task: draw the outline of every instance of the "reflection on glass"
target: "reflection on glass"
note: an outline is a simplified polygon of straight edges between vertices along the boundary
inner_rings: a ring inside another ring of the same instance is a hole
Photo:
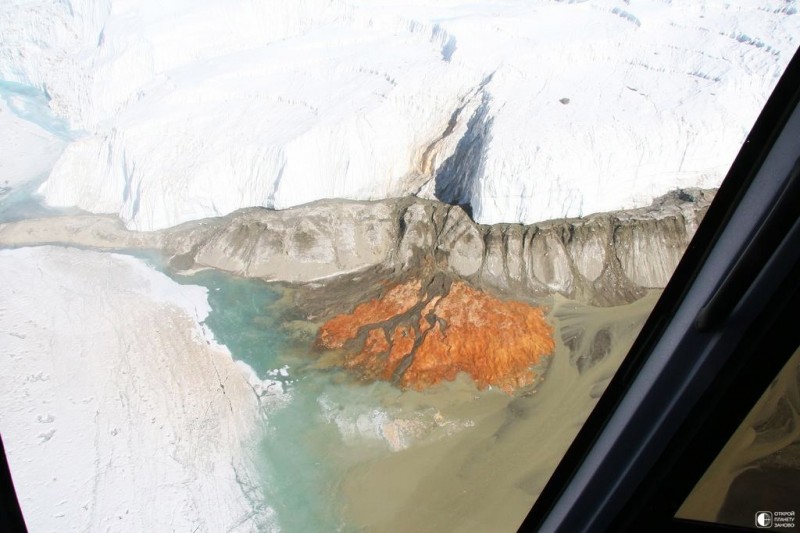
[[[677,518],[689,519],[748,527],[767,526],[771,516],[775,526],[783,519],[794,521],[795,513],[800,513],[800,348],[793,355],[758,401],[695,487],[676,514]],[[769,516],[756,516],[760,512],[767,512]]]

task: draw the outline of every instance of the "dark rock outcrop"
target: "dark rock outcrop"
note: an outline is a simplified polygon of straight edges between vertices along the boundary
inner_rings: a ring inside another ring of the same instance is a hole
[[[310,281],[376,267],[399,274],[419,269],[449,272],[477,286],[511,294],[537,296],[555,293],[599,305],[615,305],[639,298],[645,289],[664,287],[707,208],[713,193],[699,190],[681,190],[661,198],[648,208],[591,215],[583,218],[549,221],[533,225],[501,224],[487,226],[474,223],[460,207],[414,198],[406,198],[373,202],[326,201],[284,211],[246,210],[220,220],[212,231],[198,233],[196,223],[170,231],[166,239],[167,248],[178,248],[185,243],[194,243],[190,251],[195,263],[236,272],[246,276],[291,281]]]
[[[210,267],[248,277],[287,282],[328,282],[337,277],[379,270],[389,278],[416,271],[445,272],[465,280],[476,287],[522,297],[536,297],[555,293],[597,305],[615,305],[636,300],[646,289],[664,287],[710,203],[714,191],[691,189],[672,192],[645,208],[590,215],[582,218],[549,221],[531,225],[510,224],[478,225],[460,207],[414,197],[367,202],[328,200],[280,211],[255,208],[241,210],[224,217],[200,220],[153,233],[127,231],[110,217],[90,216],[24,221],[0,225],[0,244],[71,243],[105,249],[157,248],[171,255],[173,267],[183,270]]]

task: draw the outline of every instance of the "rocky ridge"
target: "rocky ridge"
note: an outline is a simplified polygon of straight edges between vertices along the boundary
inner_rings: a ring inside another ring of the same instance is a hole
[[[514,224],[481,225],[474,222],[461,207],[413,197],[375,201],[327,200],[279,211],[251,207],[224,217],[200,220],[156,232],[129,231],[114,217],[92,215],[30,220],[0,224],[0,245],[71,244],[103,249],[145,248],[161,250],[171,256],[171,265],[180,271],[211,267],[245,277],[293,283],[327,283],[336,278],[374,272],[386,280],[418,271],[449,273],[479,288],[520,297],[540,297],[555,293],[595,305],[608,306],[634,301],[647,289],[664,287],[715,194],[712,190],[682,189],[660,197],[650,207],[526,225]]]
[[[248,209],[210,223],[188,223],[164,234],[162,247],[175,255],[173,264],[180,268],[213,267],[245,276],[277,281],[314,282],[373,269],[381,270],[385,279],[420,270],[453,274],[477,287],[516,296],[538,297],[555,293],[597,305],[617,305],[638,299],[647,288],[664,288],[714,195],[709,191],[692,189],[673,192],[655,201],[650,207],[533,224],[477,225],[461,207],[411,197],[373,202],[325,201],[282,211]]]

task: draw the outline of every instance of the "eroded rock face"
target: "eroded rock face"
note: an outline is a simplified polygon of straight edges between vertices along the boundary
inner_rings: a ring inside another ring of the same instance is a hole
[[[647,288],[664,288],[709,206],[714,192],[694,189],[674,192],[656,200],[652,206],[640,209],[596,214],[581,218],[549,221],[527,226],[502,224],[484,227],[485,253],[481,268],[474,276],[480,285],[501,290],[510,294],[540,295],[559,293],[567,297],[601,306],[619,305],[633,301],[642,296]]]
[[[380,297],[358,305],[352,313],[334,316],[319,329],[316,344],[321,349],[344,350],[342,366],[357,372],[363,379],[391,381],[403,387],[423,389],[444,381],[452,381],[460,371],[469,374],[479,387],[497,386],[508,392],[532,383],[536,376],[532,366],[541,363],[554,349],[553,330],[544,317],[542,309],[518,301],[498,299],[463,282],[438,274],[424,284],[418,278],[392,286]]]
[[[222,218],[188,223],[162,232],[165,248],[199,266],[208,266],[246,277],[278,281],[303,282],[323,279],[384,264],[394,251],[397,229],[396,211],[390,202],[351,202],[332,200],[327,202],[280,211],[249,209]]]
[[[550,221],[529,225],[512,224],[478,225],[459,207],[413,197],[367,202],[328,200],[282,211],[249,208],[221,218],[196,221],[158,232],[127,232],[118,221],[98,216],[35,220],[0,225],[0,244],[72,243],[101,248],[158,248],[173,256],[172,265],[183,270],[207,266],[250,278],[301,283],[322,281],[377,269],[383,271],[387,280],[424,272],[440,272],[467,280],[471,285],[519,297],[537,297],[556,293],[595,305],[607,306],[628,303],[642,296],[647,288],[664,288],[712,199],[714,192],[688,188],[665,195],[648,208],[590,215],[582,218]]]

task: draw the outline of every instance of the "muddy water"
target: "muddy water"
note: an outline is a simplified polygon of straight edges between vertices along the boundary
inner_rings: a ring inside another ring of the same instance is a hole
[[[445,439],[415,445],[353,466],[342,481],[347,523],[371,531],[515,531],[525,516],[621,362],[653,307],[659,294],[653,293],[632,304],[613,308],[594,308],[556,297],[550,314],[556,329],[556,353],[540,384],[533,392],[512,397],[501,394],[478,394],[466,384],[441,389],[428,396],[445,419],[471,420],[474,425]]]
[[[190,276],[171,275],[179,282],[206,286],[212,311],[204,322],[237,359],[251,367],[259,378],[275,381],[284,393],[274,399],[263,398],[264,419],[263,439],[249,444],[260,459],[261,487],[251,487],[251,502],[273,508],[282,531],[515,531],[623,359],[658,297],[655,292],[630,305],[598,309],[558,297],[547,301],[548,317],[555,329],[556,351],[548,366],[539,370],[540,382],[510,395],[496,389],[480,390],[466,376],[421,392],[400,390],[385,382],[361,382],[349,374],[318,365],[320,354],[312,349],[315,326],[286,310],[288,299],[276,287],[210,270]],[[136,253],[158,268],[168,271],[157,254]]]

